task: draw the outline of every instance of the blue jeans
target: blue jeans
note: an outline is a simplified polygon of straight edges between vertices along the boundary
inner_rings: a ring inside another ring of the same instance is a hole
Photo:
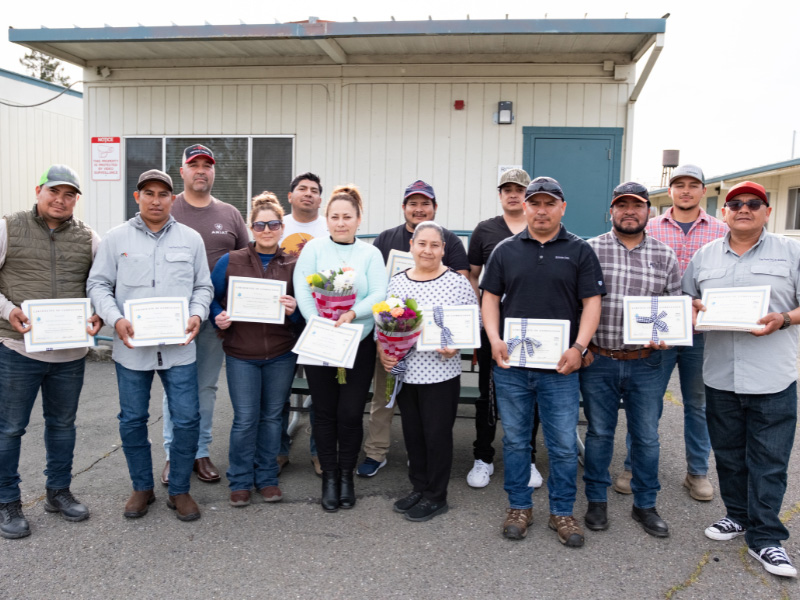
[[[663,407],[663,397],[666,386],[662,368],[663,352],[654,350],[647,358],[623,361],[595,354],[593,364],[580,370],[580,385],[588,426],[585,441],[584,480],[587,500],[591,502],[607,502],[607,489],[611,484],[609,469],[613,454],[614,439],[619,410],[619,401],[623,398],[631,440],[632,478],[631,487],[634,497],[634,505],[639,508],[654,508],[660,486],[658,478],[659,455],[660,449],[658,427]]]
[[[498,407],[503,426],[504,486],[512,509],[527,509],[533,507],[532,498],[533,488],[529,486],[531,457],[531,433],[533,421],[534,407],[538,405],[540,420],[548,453],[550,470],[548,482],[550,513],[559,516],[572,516],[575,498],[578,457],[577,441],[575,433],[579,416],[579,385],[577,372],[564,376],[553,371],[544,372],[515,367],[502,369],[495,365],[493,369],[494,384]]]
[[[229,390],[234,413],[229,446],[229,467],[226,473],[231,491],[257,489],[278,485],[278,466],[276,461],[281,441],[281,418],[287,392],[291,389],[297,355],[291,352],[269,360],[242,360],[229,355],[226,359],[226,370]]]
[[[134,491],[152,490],[154,486],[152,459],[147,425],[149,417],[148,411],[154,374],[158,373],[169,400],[169,409],[172,415],[173,431],[169,485],[169,495],[174,496],[189,492],[190,482],[198,441],[200,419],[198,406],[197,363],[161,370],[137,371],[126,368],[115,362],[120,399],[119,428],[121,439]]]
[[[794,439],[797,420],[797,384],[795,382],[779,393],[751,395],[719,390],[706,386],[708,427],[715,456],[721,496],[727,511],[726,516],[747,529],[746,540],[750,549],[759,550],[769,546],[781,546],[780,542],[789,538],[789,532],[778,517],[787,484],[787,470]]]
[[[36,397],[40,387],[42,392],[42,405],[44,420],[44,438],[46,453],[46,487],[52,489],[62,489],[70,486],[75,438],[75,419],[84,378],[85,358],[64,363],[48,363],[28,358],[0,344],[0,504],[20,500],[20,477],[18,471],[22,437],[29,422]]]
[[[199,332],[194,341],[196,348],[196,360],[198,376],[198,386],[200,418],[200,429],[198,446],[196,458],[209,457],[209,449],[212,439],[213,413],[218,388],[217,383],[225,355],[222,346],[222,341],[218,336],[210,320],[206,320],[202,324]],[[170,461],[170,448],[173,437],[173,426],[166,390],[162,399],[163,429],[164,447],[167,461]]]
[[[663,365],[666,387],[677,363],[684,411],[684,436],[687,472],[692,475],[708,475],[708,460],[711,447],[706,420],[706,410],[705,389],[702,375],[705,334],[696,332],[693,337],[693,346],[677,346],[663,352]],[[628,451],[625,462],[625,469],[630,471],[630,435],[626,439]]]

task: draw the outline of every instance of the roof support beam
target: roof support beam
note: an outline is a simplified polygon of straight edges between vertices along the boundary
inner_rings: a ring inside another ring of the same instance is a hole
[[[629,98],[629,103],[635,103],[637,100],[656,62],[657,61],[664,46],[665,34],[660,33],[656,35],[655,44],[638,80]]]
[[[333,39],[322,39],[318,38],[314,40],[321,49],[335,62],[339,64],[346,64],[347,62],[348,56],[338,43]]]

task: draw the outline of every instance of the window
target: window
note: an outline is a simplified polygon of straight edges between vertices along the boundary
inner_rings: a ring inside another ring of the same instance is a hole
[[[795,230],[800,229],[800,188],[789,188],[788,193],[786,229],[788,230]]]
[[[148,169],[157,168],[166,172],[172,177],[176,195],[182,191],[183,185],[180,175],[183,149],[192,144],[203,144],[213,151],[216,163],[216,174],[212,195],[222,201],[235,206],[246,220],[252,196],[266,190],[274,192],[284,205],[288,209],[287,197],[293,173],[293,137],[266,137],[232,136],[228,137],[187,137],[125,138],[126,185],[126,218],[131,218],[139,211],[133,196],[139,175]]]
[[[717,215],[718,200],[718,196],[708,196],[706,203],[706,212],[710,215],[716,217]]]

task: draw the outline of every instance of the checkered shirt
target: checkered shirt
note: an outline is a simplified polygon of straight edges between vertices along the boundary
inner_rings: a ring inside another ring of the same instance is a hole
[[[662,215],[650,220],[646,228],[647,233],[652,237],[670,246],[676,253],[680,268],[681,275],[684,273],[691,259],[700,248],[710,242],[725,235],[729,229],[725,223],[709,215],[701,207],[699,216],[686,235],[672,216],[673,208],[671,207]]]
[[[599,347],[612,350],[632,350],[644,347],[640,345],[623,345],[623,297],[628,296],[669,296],[681,294],[681,275],[675,252],[667,245],[645,234],[644,238],[639,245],[630,250],[626,248],[612,231],[587,241],[598,256],[602,271],[607,294],[602,300],[602,310],[599,326],[592,341]]]

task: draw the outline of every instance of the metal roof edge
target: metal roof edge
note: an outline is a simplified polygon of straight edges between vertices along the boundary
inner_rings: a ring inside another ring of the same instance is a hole
[[[0,77],[15,80],[34,85],[54,91],[60,92],[66,89],[65,95],[67,95],[83,99],[83,93],[71,89],[67,89],[63,86],[26,75],[0,68]]]
[[[800,166],[800,158],[783,161],[745,170],[734,172],[711,178],[705,180],[705,185],[716,183],[730,179],[736,179],[748,176],[796,166]],[[660,188],[650,192],[651,195],[662,194],[667,192],[668,188]]]

